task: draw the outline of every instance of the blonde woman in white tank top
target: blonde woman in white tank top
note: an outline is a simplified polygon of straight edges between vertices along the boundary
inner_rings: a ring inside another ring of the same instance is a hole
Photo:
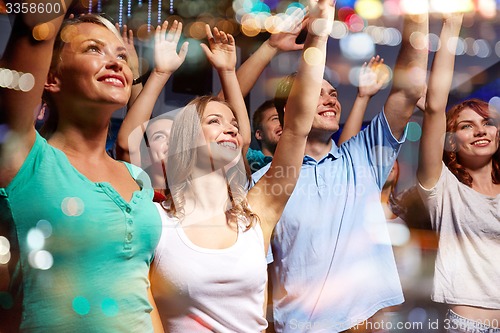
[[[176,117],[171,131],[167,177],[169,188],[168,199],[160,209],[164,228],[151,273],[152,290],[164,328],[167,332],[258,332],[268,327],[263,312],[267,274],[266,255],[272,232],[296,183],[302,162],[306,139],[315,116],[325,63],[329,23],[322,31],[312,30],[312,22],[328,22],[333,20],[334,7],[330,0],[311,1],[310,8],[309,32],[304,49],[314,48],[318,56],[313,63],[301,60],[285,115],[287,125],[283,130],[271,167],[266,175],[248,191],[250,176],[243,159],[250,142],[250,127],[246,110],[235,73],[236,55],[233,37],[214,28],[213,34],[207,26],[210,49],[203,44],[204,52],[219,74],[227,103],[215,97],[201,97],[194,100]]]

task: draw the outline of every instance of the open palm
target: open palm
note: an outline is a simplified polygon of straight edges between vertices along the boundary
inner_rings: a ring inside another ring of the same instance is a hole
[[[208,24],[206,26],[206,30],[209,46],[201,43],[201,46],[212,66],[219,72],[235,70],[236,62],[236,49],[234,37],[230,34],[220,31],[215,26],[213,29],[213,34]]]
[[[180,51],[177,54],[177,48],[180,38],[182,30],[182,24],[176,20],[175,20],[167,33],[168,23],[166,20],[161,26],[157,26],[155,33],[155,48],[154,55],[156,71],[160,72],[171,73],[178,69],[184,61],[186,57],[188,49],[188,43],[184,42],[181,47]]]

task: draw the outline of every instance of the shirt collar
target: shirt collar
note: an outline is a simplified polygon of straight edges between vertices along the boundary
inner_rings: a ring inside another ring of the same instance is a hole
[[[312,157],[308,155],[305,155],[303,159],[303,164],[319,164],[323,162],[327,159],[334,160],[339,158],[342,154],[341,150],[340,149],[336,144],[334,140],[332,138],[332,146],[329,152],[322,158],[318,161],[317,161]]]

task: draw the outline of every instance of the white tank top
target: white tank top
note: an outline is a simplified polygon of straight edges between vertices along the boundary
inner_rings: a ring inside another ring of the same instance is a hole
[[[168,214],[157,204],[162,220],[163,228],[161,238],[156,251],[151,273],[152,291],[165,331],[174,333],[205,332],[260,332],[268,326],[263,314],[264,295],[267,279],[267,269],[262,230],[258,223],[245,233],[244,227],[239,227],[237,241],[231,247],[224,249],[206,249],[193,244],[186,235],[177,219]]]

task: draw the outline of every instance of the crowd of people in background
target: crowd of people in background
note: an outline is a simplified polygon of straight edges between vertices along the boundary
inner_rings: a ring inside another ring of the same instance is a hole
[[[429,49],[412,46],[417,33],[424,41],[429,32],[429,13],[403,16],[402,44],[390,79],[383,59],[377,55],[367,60],[360,70],[358,92],[351,110],[342,110],[342,95],[324,75],[328,41],[335,16],[335,0],[309,0],[307,8],[294,11],[289,29],[271,35],[238,69],[235,37],[215,27],[205,26],[206,41],[200,48],[218,75],[222,88],[217,95],[198,96],[179,111],[152,118],[154,105],[171,76],[183,64],[189,51],[188,42],[180,43],[184,24],[176,20],[159,25],[152,33],[154,66],[143,83],[132,30],[116,25],[100,15],[71,13],[71,0],[66,15],[28,13],[17,14],[0,67],[33,77],[31,90],[0,88],[1,129],[0,180],[0,245],[11,257],[0,265],[0,332],[318,332],[391,332],[390,315],[402,307],[412,280],[418,277],[420,243],[413,235],[414,220],[427,221],[435,234],[436,256],[432,291],[426,297],[447,307],[437,329],[452,333],[500,333],[500,268],[495,259],[500,249],[500,113],[485,101],[469,98],[452,107],[448,104],[463,13],[443,13],[439,47],[429,69]],[[278,81],[273,94],[252,113],[244,101],[271,60],[280,52],[302,52],[296,71]],[[396,193],[401,170],[397,158],[407,134],[407,124],[414,112],[423,112],[423,121],[416,184],[403,194]],[[390,84],[390,91],[382,109],[364,129],[362,125],[371,97]],[[127,107],[111,157],[105,148],[112,113]],[[302,45],[296,39],[304,29],[308,33]],[[342,111],[349,113],[345,125],[340,123]],[[338,141],[331,137],[342,128]],[[34,125],[45,118],[39,131]],[[249,148],[253,139],[259,149]]]

